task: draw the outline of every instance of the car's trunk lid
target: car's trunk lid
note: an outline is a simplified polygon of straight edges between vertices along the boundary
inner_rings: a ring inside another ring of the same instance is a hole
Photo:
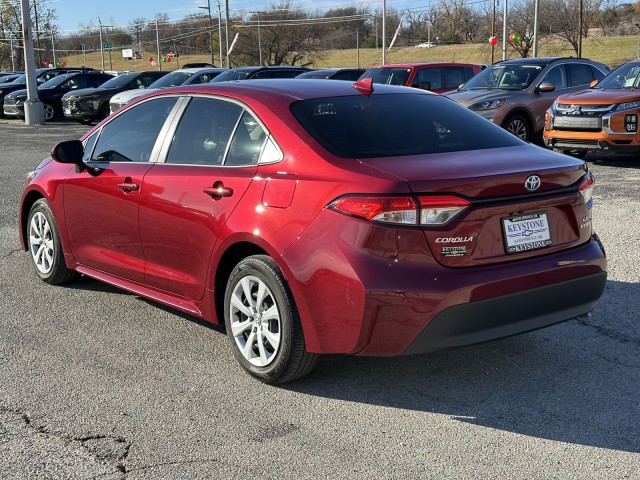
[[[441,226],[422,226],[425,236],[434,256],[441,264],[452,267],[466,267],[496,263],[534,256],[573,247],[588,240],[591,232],[591,212],[578,191],[578,186],[587,173],[584,163],[568,156],[564,157],[537,147],[527,145],[505,148],[445,153],[429,156],[365,159],[363,163],[406,180],[414,194],[422,200],[433,196],[454,195],[468,200],[471,204],[450,222]],[[541,183],[531,192],[525,185],[534,186],[536,176]]]

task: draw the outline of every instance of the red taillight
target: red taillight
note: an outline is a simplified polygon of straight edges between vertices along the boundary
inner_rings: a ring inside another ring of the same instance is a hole
[[[592,200],[595,182],[595,179],[589,171],[585,176],[580,184],[579,188],[579,192],[588,208],[592,208]]]
[[[355,196],[343,197],[331,203],[328,207],[336,211],[371,221],[409,225],[437,226],[446,224],[471,205],[469,201],[453,195],[441,195],[437,196],[418,196],[418,203],[411,197],[391,197]]]
[[[459,197],[448,195],[444,196],[421,196],[419,199],[421,210],[420,221],[421,225],[435,225],[433,226],[443,225],[447,223],[471,205],[468,200]]]
[[[359,217],[367,220],[388,223],[417,225],[417,206],[412,197],[393,197],[351,196],[341,198],[331,203],[328,207],[339,212]]]

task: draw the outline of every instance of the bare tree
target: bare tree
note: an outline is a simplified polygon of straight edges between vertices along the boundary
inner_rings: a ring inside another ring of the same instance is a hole
[[[0,68],[11,67],[11,43],[14,47],[14,61],[16,68],[24,69],[22,50],[17,48],[22,38],[22,24],[20,0],[3,0],[0,4],[0,38],[4,39],[0,43]],[[47,0],[31,0],[30,5],[31,17],[36,45],[36,63],[41,64],[43,60],[49,57],[52,48],[51,37],[56,28],[54,22],[56,17],[55,11],[47,6]]]
[[[320,49],[318,44],[313,41],[319,37],[320,27],[314,16],[288,2],[270,6],[272,7],[258,13],[253,13],[243,25],[249,28],[242,28],[234,53],[235,61],[241,61],[251,64],[258,64],[261,55],[263,65],[307,65],[312,63],[314,57],[318,56]],[[257,49],[259,44],[261,52]]]
[[[580,35],[586,39],[590,28],[593,24],[603,0],[560,0],[550,0],[544,5],[549,13],[548,21],[550,28],[554,35],[570,44],[577,57],[579,54]],[[579,24],[579,11],[582,2],[582,28],[580,32]]]

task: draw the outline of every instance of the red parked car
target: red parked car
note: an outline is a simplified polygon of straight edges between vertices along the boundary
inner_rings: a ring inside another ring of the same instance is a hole
[[[481,71],[484,67],[482,65],[450,62],[425,62],[423,63],[410,63],[388,64],[371,67],[361,76],[360,80],[371,78],[374,83],[379,84],[400,85],[413,87],[431,91],[441,94],[455,90],[461,85]]]
[[[344,353],[382,356],[419,353],[481,342],[533,330],[586,314],[594,308],[607,282],[605,251],[591,228],[594,179],[583,161],[530,145],[448,99],[421,90],[372,84],[292,79],[182,86],[151,93],[110,116],[81,139],[59,143],[28,177],[19,213],[21,243],[32,257],[36,273],[45,283],[60,284],[87,275],[218,324],[224,321],[233,352],[244,369],[266,383],[286,382],[311,371],[320,353]]]

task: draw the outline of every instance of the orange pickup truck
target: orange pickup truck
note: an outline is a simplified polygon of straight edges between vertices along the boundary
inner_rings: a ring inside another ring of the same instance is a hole
[[[614,70],[601,80],[592,82],[590,89],[575,93],[559,96],[546,113],[543,135],[545,145],[555,150],[581,157],[589,151],[611,151],[619,153],[640,153],[640,137],[638,127],[638,118],[640,114],[640,60],[632,60]]]

